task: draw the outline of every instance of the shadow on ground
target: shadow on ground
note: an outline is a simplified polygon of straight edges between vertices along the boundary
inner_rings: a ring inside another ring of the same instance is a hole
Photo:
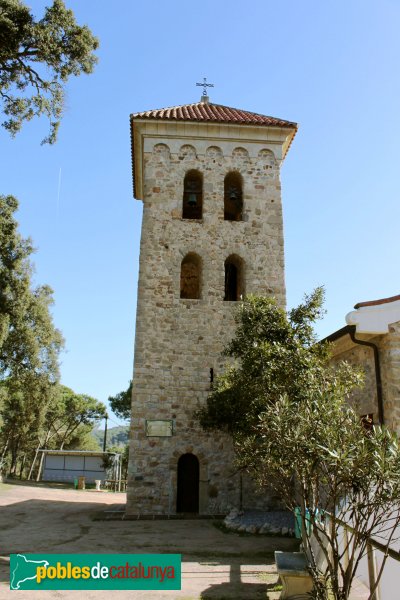
[[[228,561],[229,569],[229,581],[212,584],[201,592],[200,598],[203,600],[210,599],[216,600],[225,599],[256,600],[260,599],[265,600],[269,598],[268,591],[271,590],[275,591],[277,586],[277,575],[273,573],[266,574],[263,570],[266,565],[262,565],[258,570],[253,561],[251,566],[243,567],[236,561]],[[259,582],[253,581],[260,578]],[[246,579],[251,579],[251,581],[246,581]],[[266,579],[267,581],[260,581]]]
[[[0,494],[0,546],[2,556],[0,562],[0,600],[8,598],[6,584],[9,579],[9,553],[47,553],[134,554],[177,553],[182,555],[182,590],[175,595],[165,592],[128,592],[115,592],[115,598],[156,599],[203,599],[256,600],[260,598],[274,600],[279,597],[279,592],[273,591],[277,581],[273,557],[273,550],[297,550],[297,541],[287,538],[226,534],[207,520],[175,520],[97,521],[92,518],[100,511],[120,509],[124,500],[124,494],[113,495],[29,486],[16,485]],[[73,592],[57,592],[48,595],[48,600],[72,598]],[[87,592],[85,599],[108,599],[107,592]],[[34,600],[36,593],[20,591],[20,600]]]

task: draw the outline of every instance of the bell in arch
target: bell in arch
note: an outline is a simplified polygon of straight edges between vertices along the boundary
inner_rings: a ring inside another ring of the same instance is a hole
[[[197,194],[192,192],[190,194],[189,192],[187,203],[188,205],[193,207],[197,205]]]

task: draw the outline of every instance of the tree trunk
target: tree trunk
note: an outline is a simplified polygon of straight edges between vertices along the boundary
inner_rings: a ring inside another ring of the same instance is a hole
[[[19,442],[19,438],[18,437],[14,444],[11,445],[11,461],[10,472],[10,476],[15,476],[16,474],[17,461],[18,457]]]
[[[65,444],[67,440],[72,434],[79,426],[82,422],[82,418],[79,422],[74,425],[71,429],[66,431],[62,439],[59,450],[63,450]]]
[[[44,457],[44,452],[41,453],[41,457],[40,459],[38,471],[36,479],[37,483],[40,479],[40,476],[42,469]]]
[[[50,438],[50,428],[49,428],[46,434],[45,440],[42,445],[40,439],[37,447],[35,453],[34,458],[31,465],[28,477],[29,481],[32,477],[33,472],[39,451],[40,447],[46,448],[48,442]]]
[[[21,461],[20,466],[20,470],[19,477],[20,481],[22,478],[24,467],[26,459],[26,455],[24,454]]]
[[[4,461],[8,448],[9,444],[10,434],[8,434],[7,439],[4,445],[1,456],[0,461],[0,476],[2,471]]]
[[[31,480],[34,468],[37,458],[39,452],[40,444],[36,449],[34,457],[32,461],[31,465],[27,479],[30,480]]]

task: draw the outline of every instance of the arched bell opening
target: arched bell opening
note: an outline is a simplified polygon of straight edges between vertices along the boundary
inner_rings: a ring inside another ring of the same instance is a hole
[[[237,172],[229,172],[224,179],[224,220],[235,221],[242,221],[243,217],[243,181],[241,175]]]
[[[186,173],[184,180],[183,200],[182,209],[182,219],[202,219],[203,195],[203,177],[201,173],[195,170],[191,170]]]

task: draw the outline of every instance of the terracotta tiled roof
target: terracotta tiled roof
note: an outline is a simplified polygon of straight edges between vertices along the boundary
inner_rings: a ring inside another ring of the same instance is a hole
[[[191,104],[147,111],[136,113],[132,115],[132,119],[159,119],[183,121],[213,122],[222,123],[235,123],[247,125],[262,125],[269,126],[297,128],[297,124],[292,122],[243,110],[212,103],[200,102]]]
[[[389,303],[400,300],[400,295],[396,295],[391,297],[375,300],[357,303],[354,307],[356,309],[363,307],[370,306],[380,305]]]
[[[151,119],[155,120],[178,121],[188,121],[202,123],[218,123],[235,124],[243,126],[247,125],[284,128],[290,129],[288,140],[288,144],[285,151],[286,154],[296,134],[298,127],[297,123],[273,117],[203,101],[196,103],[135,113],[130,115],[131,131],[132,165],[134,198],[136,195],[135,168],[135,155],[134,130],[136,121]]]

